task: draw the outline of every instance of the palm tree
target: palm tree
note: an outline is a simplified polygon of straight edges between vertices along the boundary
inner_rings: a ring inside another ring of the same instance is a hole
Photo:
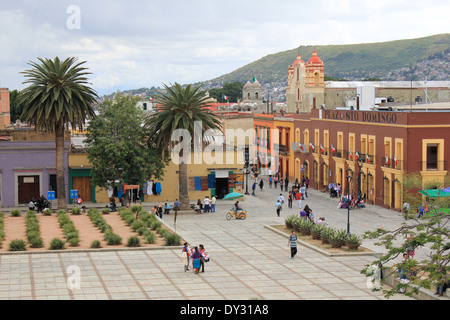
[[[64,152],[65,130],[69,130],[69,127],[82,129],[86,119],[95,116],[93,106],[98,97],[96,92],[90,88],[86,75],[91,74],[82,66],[85,62],[79,62],[74,57],[61,61],[57,56],[54,60],[38,58],[41,63],[29,62],[33,69],[22,72],[27,80],[22,83],[30,85],[19,93],[19,102],[24,104],[21,119],[34,125],[36,130],[40,130],[55,133],[56,160],[57,200],[58,209],[67,209],[66,197]]]
[[[195,122],[201,122],[202,126],[202,133],[210,129],[222,130],[222,124],[219,116],[207,109],[209,96],[208,98],[205,91],[201,91],[199,86],[193,87],[189,85],[183,88],[180,84],[176,83],[171,87],[164,85],[166,93],[159,93],[157,98],[158,104],[156,108],[156,112],[149,117],[147,124],[152,131],[151,137],[155,146],[160,147],[167,151],[174,147],[171,141],[172,134],[175,130],[182,129],[189,131],[191,137],[194,137]],[[188,178],[187,163],[180,161],[179,166],[179,193],[180,209],[185,210],[190,209],[190,204],[188,192]],[[183,157],[182,150],[180,156]]]

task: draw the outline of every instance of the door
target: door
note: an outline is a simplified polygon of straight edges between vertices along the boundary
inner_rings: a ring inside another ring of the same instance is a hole
[[[74,190],[78,190],[78,196],[85,201],[92,201],[92,186],[91,177],[73,177],[72,184],[73,185],[72,189]]]
[[[40,195],[40,185],[39,176],[18,176],[18,201],[19,205],[22,204],[27,204],[33,199],[37,199]]]

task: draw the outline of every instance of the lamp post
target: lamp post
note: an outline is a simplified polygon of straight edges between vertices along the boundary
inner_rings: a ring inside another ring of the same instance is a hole
[[[244,171],[246,182],[246,188],[245,195],[249,195],[248,188],[248,176],[250,172],[249,171],[248,167],[247,167],[243,169]]]
[[[347,195],[348,201],[347,210],[348,208],[347,217],[347,235],[351,234],[350,233],[350,198],[350,182],[352,178],[352,176],[351,175],[347,175],[347,188],[348,186]]]

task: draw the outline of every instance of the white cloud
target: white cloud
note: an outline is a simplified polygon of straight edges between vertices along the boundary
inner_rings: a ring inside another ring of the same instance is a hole
[[[18,73],[28,68],[27,62],[41,56],[46,58],[76,56],[85,61],[93,74],[92,81],[99,93],[124,88],[133,88],[177,82],[183,83],[208,80],[236,69],[266,55],[295,48],[301,45],[315,45],[365,43],[416,37],[449,32],[448,15],[450,8],[448,1],[438,0],[427,2],[416,0],[321,0],[313,1],[285,0],[209,1],[117,0],[62,0],[57,2],[49,0],[3,1],[0,10],[0,28],[5,31],[0,34],[0,81],[3,86],[20,89],[23,80]],[[81,22],[79,31],[67,29],[67,8],[71,5],[79,6]]]

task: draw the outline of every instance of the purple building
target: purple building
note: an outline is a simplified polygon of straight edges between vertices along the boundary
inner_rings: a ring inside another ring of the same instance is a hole
[[[0,132],[0,206],[5,208],[12,207],[27,206],[30,200],[42,195],[47,198],[48,191],[56,191],[56,166],[55,143],[53,134],[45,134],[28,130],[4,130]],[[70,141],[66,139],[65,158],[65,164],[66,198],[68,201],[68,157]]]

